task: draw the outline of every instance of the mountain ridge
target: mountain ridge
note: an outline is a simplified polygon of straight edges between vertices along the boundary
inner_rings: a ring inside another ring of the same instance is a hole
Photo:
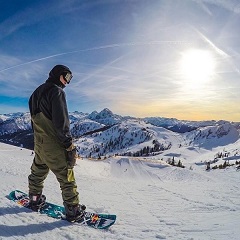
[[[215,148],[221,146],[226,146],[234,143],[239,140],[240,128],[240,123],[236,122],[229,122],[224,120],[218,121],[213,120],[207,121],[195,121],[179,120],[174,118],[152,117],[139,118],[128,116],[123,116],[115,114],[107,108],[99,112],[94,111],[90,114],[76,111],[69,114],[71,124],[70,126],[74,141],[79,150],[80,155],[88,157],[103,157],[115,155],[142,156],[161,154],[168,149],[193,146],[197,146],[203,148]],[[26,148],[33,149],[33,136],[31,126],[30,113],[13,113],[11,114],[0,114],[0,141],[6,143]]]

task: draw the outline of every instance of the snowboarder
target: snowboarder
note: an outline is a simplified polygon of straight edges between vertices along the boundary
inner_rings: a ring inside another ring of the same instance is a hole
[[[84,206],[79,204],[79,198],[73,170],[77,156],[77,150],[73,143],[72,137],[70,133],[70,126],[65,94],[63,88],[72,80],[72,73],[69,68],[63,65],[56,65],[50,72],[47,80],[34,91],[29,100],[29,106],[31,117],[31,121],[34,133],[34,148],[35,156],[31,168],[31,173],[28,178],[29,186],[29,192],[30,202],[29,207],[35,211],[37,211],[44,205],[46,198],[42,193],[44,180],[45,180],[50,170],[54,173],[60,185],[67,220],[71,222],[79,220],[84,215]]]
[[[210,168],[210,165],[211,164],[209,160],[206,164],[206,171],[210,170],[211,166]]]

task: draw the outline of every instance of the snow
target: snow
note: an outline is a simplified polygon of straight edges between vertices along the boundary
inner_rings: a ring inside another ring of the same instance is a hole
[[[134,239],[203,240],[224,240],[228,239],[235,240],[239,239],[240,231],[238,225],[240,221],[240,172],[236,170],[236,165],[225,169],[205,171],[205,165],[197,164],[213,157],[216,152],[222,150],[222,147],[210,150],[197,147],[186,147],[170,149],[157,156],[141,158],[125,157],[119,156],[100,161],[84,159],[78,160],[74,170],[81,202],[87,206],[88,210],[97,212],[117,214],[117,222],[107,230],[97,230],[44,216],[19,206],[6,198],[10,191],[17,189],[27,192],[28,188],[27,178],[30,172],[30,168],[33,158],[32,151],[0,143],[0,184],[2,193],[0,199],[0,239],[84,239],[92,239],[127,240]],[[58,204],[62,204],[61,194],[59,184],[51,172],[45,182],[44,193],[49,201]],[[185,168],[172,167],[160,158],[168,156],[180,156],[184,161]],[[231,143],[228,150],[233,151],[240,147],[239,140],[235,144]],[[240,157],[230,156],[230,160],[234,161]],[[188,169],[193,165],[193,170]]]

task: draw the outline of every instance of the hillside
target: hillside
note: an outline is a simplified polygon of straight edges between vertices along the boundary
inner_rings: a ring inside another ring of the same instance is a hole
[[[239,176],[240,172],[236,171],[236,166],[208,171],[204,170],[206,165],[198,164],[205,160],[212,158],[218,148],[213,151],[201,148],[183,147],[172,152],[170,148],[165,152],[165,156],[177,156],[184,158],[185,168],[174,167],[161,160],[159,156],[143,157],[112,157],[106,160],[96,161],[84,159],[78,160],[75,169],[76,176],[81,202],[87,205],[88,209],[93,211],[117,214],[117,222],[107,231],[101,231],[71,224],[67,222],[50,218],[17,206],[5,197],[11,190],[16,189],[27,191],[27,177],[30,171],[30,166],[33,158],[32,151],[0,143],[0,183],[2,191],[0,214],[0,239],[73,239],[114,239],[118,240],[143,239],[163,239],[174,240],[199,239],[210,240],[214,239],[223,240],[230,239],[235,240],[239,239],[240,231],[237,226],[240,220],[239,188],[240,184]],[[50,173],[45,183],[44,193],[49,201],[62,205],[60,189],[54,175]],[[240,148],[239,142],[228,145],[228,151],[235,152],[235,156],[228,157],[229,162],[234,162],[239,159],[239,153],[235,150]],[[225,159],[219,159],[218,163],[223,163]]]
[[[172,118],[153,117],[145,118],[137,118],[129,116],[121,116],[113,113],[108,109],[104,109],[99,112],[95,111],[89,114],[78,112],[69,113],[71,124],[71,132],[74,138],[75,143],[78,147],[79,153],[82,157],[100,158],[106,158],[117,155],[126,156],[151,156],[161,154],[170,149],[171,151],[183,147],[200,147],[206,149],[214,148],[221,146],[224,150],[224,146],[239,141],[239,134],[240,124],[238,123],[223,121],[185,121]],[[14,114],[4,114],[0,115],[0,141],[6,143],[30,149],[33,149],[33,137],[29,113],[16,113]]]

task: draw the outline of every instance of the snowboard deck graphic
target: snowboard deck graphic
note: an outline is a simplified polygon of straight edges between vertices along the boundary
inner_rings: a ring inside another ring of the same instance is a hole
[[[110,214],[101,214],[86,211],[83,218],[78,222],[74,222],[74,223],[82,225],[87,225],[94,228],[101,229],[106,229],[113,225],[115,223],[116,219],[116,215]],[[64,218],[65,214],[65,210],[63,206],[60,206],[52,203],[46,202],[46,204],[38,211],[41,213],[53,218],[65,220]],[[28,194],[25,193],[19,190],[13,190],[7,197],[11,200],[24,207],[28,208],[29,200]]]

